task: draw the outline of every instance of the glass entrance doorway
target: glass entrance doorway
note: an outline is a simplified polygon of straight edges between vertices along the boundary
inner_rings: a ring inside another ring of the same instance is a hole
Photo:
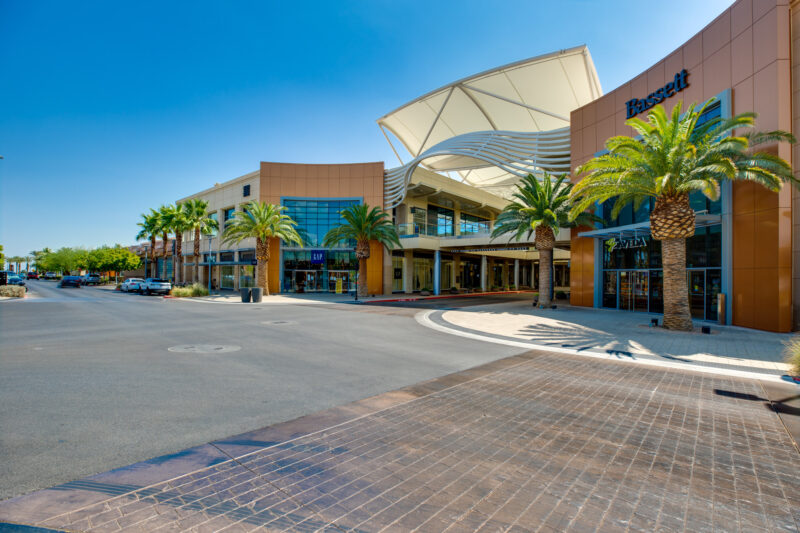
[[[649,276],[647,271],[621,271],[619,274],[619,308],[624,310],[639,311],[648,311],[648,298]]]

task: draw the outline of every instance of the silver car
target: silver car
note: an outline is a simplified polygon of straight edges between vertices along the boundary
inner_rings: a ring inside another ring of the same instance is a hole
[[[145,280],[141,278],[129,278],[124,281],[121,285],[120,290],[124,292],[137,292],[140,290],[140,286]]]

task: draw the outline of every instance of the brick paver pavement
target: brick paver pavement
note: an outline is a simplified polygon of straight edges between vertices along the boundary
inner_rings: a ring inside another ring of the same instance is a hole
[[[800,454],[758,381],[593,360],[577,356],[531,352],[482,374],[476,373],[458,383],[410,400],[152,486],[142,487],[83,481],[62,487],[107,493],[108,500],[61,514],[37,525],[86,531],[350,531],[738,531],[797,531],[800,520]]]

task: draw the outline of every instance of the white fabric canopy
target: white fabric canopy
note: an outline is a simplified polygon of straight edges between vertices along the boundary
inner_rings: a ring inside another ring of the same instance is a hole
[[[379,119],[379,126],[393,134],[404,146],[410,155],[409,165],[416,158],[425,159],[416,163],[436,171],[458,171],[463,182],[499,193],[498,187],[509,188],[519,177],[489,162],[486,157],[468,158],[465,153],[444,155],[437,147],[446,140],[468,133],[494,131],[530,133],[564,129],[569,126],[569,116],[571,111],[592,101],[602,95],[600,83],[587,47],[582,45],[503,66],[457,81],[418,98]],[[426,152],[432,148],[431,155],[426,157]]]

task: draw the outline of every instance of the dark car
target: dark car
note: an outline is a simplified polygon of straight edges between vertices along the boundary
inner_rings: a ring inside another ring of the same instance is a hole
[[[11,275],[7,277],[7,284],[10,285],[15,285],[24,287],[27,292],[27,287],[22,277],[18,275]]]
[[[100,283],[100,276],[97,274],[88,274],[84,276],[83,275],[82,282],[84,285],[99,285]]]
[[[70,286],[78,288],[82,287],[81,286],[81,277],[77,276],[64,276],[59,283],[58,287],[65,287]]]

